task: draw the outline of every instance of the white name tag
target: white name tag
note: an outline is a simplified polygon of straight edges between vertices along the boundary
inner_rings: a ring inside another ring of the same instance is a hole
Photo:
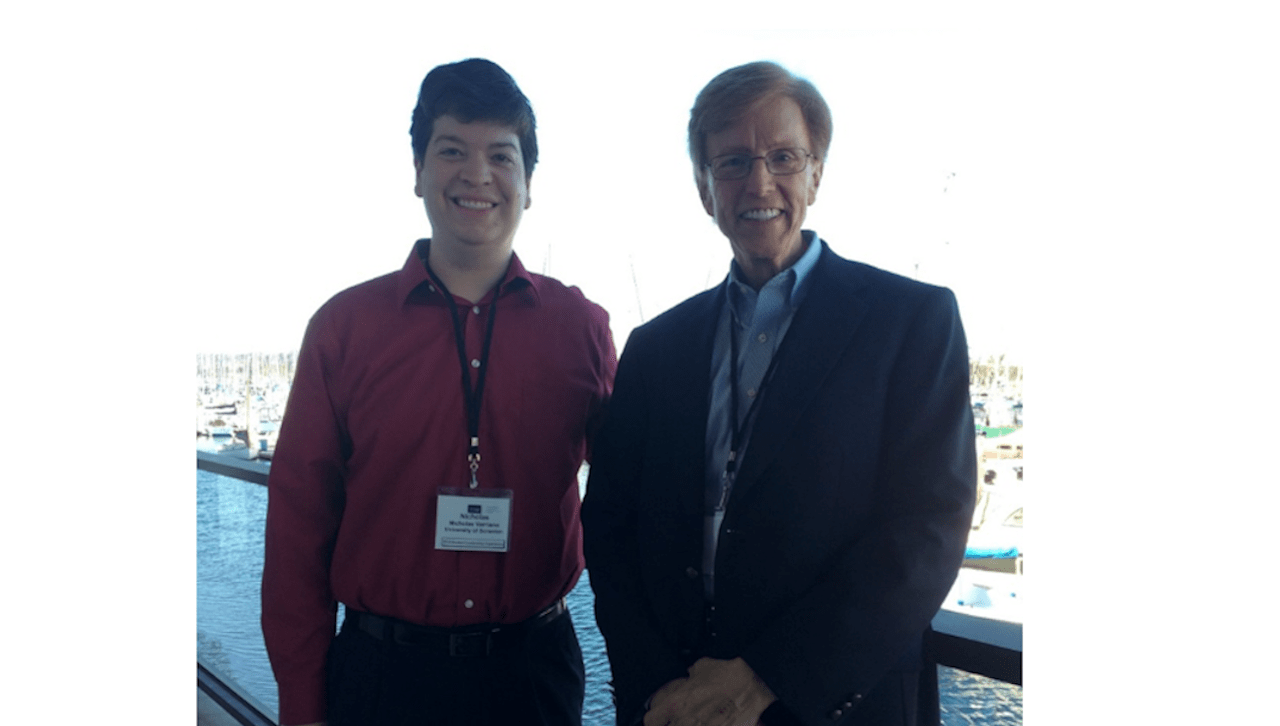
[[[510,541],[510,528],[513,494],[512,490],[490,490],[470,491],[461,489],[441,488],[437,500],[436,549],[445,550],[507,552]]]

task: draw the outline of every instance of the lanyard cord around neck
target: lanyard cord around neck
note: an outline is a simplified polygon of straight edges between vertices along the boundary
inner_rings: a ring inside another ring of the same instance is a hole
[[[779,356],[776,349],[774,353],[744,419],[740,422],[738,414],[738,396],[739,382],[738,363],[739,351],[736,315],[730,310],[729,330],[730,344],[730,426],[731,436],[730,449],[721,483],[721,490],[716,507],[717,511],[724,511],[736,475],[737,455],[741,449],[744,432],[760,401],[763,397],[764,390],[771,377]]]
[[[432,270],[430,264],[425,265],[431,279],[444,296],[450,310],[461,373],[469,443],[467,456],[470,472],[470,489],[478,488],[477,473],[480,461],[479,440],[479,426],[481,407],[496,316],[499,286],[495,286],[478,369],[477,381],[473,390],[466,354],[464,328],[454,296]]]

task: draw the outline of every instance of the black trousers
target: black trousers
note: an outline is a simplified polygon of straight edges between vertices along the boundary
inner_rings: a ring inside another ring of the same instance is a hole
[[[529,632],[521,645],[489,656],[451,656],[441,651],[381,640],[357,628],[347,619],[330,647],[327,664],[328,726],[581,726],[585,679],[582,655],[569,612]]]

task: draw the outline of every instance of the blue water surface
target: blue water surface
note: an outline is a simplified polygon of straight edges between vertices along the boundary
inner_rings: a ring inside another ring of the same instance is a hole
[[[273,719],[278,715],[278,701],[274,679],[265,653],[260,628],[260,585],[267,497],[267,487],[197,470],[197,647],[199,660],[233,685]],[[944,726],[994,725],[1013,726],[1022,724],[1022,687],[943,667],[939,672]],[[614,726],[614,710],[606,688],[610,673],[603,640],[595,624],[589,576],[586,572],[567,598],[583,652],[587,676],[583,726]]]

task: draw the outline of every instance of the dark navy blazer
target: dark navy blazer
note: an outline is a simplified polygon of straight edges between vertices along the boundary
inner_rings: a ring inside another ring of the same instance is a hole
[[[703,655],[719,658],[743,657],[779,698],[789,715],[806,724],[883,722],[857,714],[900,709],[902,685],[933,669],[922,647],[930,622],[958,572],[974,505],[976,470],[967,345],[953,293],[836,256],[824,243],[808,295],[785,337],[727,508],[717,553],[715,608],[707,628],[701,573],[705,443],[713,335],[725,294],[723,285],[695,296],[633,331],[620,361],[612,401],[595,447],[582,515],[587,566],[596,598],[597,622],[607,644],[620,725],[632,723],[651,694]],[[936,690],[917,694],[937,708]]]

